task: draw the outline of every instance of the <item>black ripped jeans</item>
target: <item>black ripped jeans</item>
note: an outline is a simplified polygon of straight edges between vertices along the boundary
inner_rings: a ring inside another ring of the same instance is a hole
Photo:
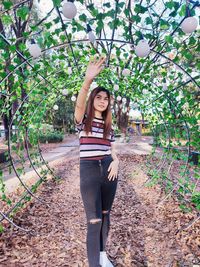
[[[118,177],[113,181],[109,181],[108,176],[108,168],[113,159],[111,155],[110,155],[100,160],[80,160],[80,190],[83,202],[87,220],[87,252],[89,267],[100,267],[99,260],[100,251],[104,251],[109,231],[110,225],[110,212],[114,199],[117,187],[118,181]]]

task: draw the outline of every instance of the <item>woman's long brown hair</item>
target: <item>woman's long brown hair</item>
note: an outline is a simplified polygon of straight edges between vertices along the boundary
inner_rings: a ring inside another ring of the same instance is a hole
[[[103,87],[99,86],[92,90],[92,91],[90,94],[89,98],[88,98],[86,110],[87,117],[85,120],[85,126],[84,130],[85,130],[87,135],[90,133],[88,132],[92,132],[92,122],[95,114],[94,109],[94,99],[97,94],[102,91],[107,93],[108,99],[108,105],[106,110],[102,112],[102,116],[104,121],[104,130],[103,137],[104,139],[108,138],[111,130],[112,120],[112,116],[110,103],[111,101],[110,92],[106,89]]]

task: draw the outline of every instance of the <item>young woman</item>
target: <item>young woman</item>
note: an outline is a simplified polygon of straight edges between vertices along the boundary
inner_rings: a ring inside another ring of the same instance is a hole
[[[90,85],[95,77],[99,74],[102,69],[105,58],[101,57],[98,61],[96,58],[88,63],[84,82],[77,98],[74,117],[76,127],[79,131],[80,149],[80,190],[83,202],[87,220],[87,252],[89,267],[113,267],[106,254],[105,249],[107,239],[110,226],[110,213],[117,187],[118,179],[118,167],[119,161],[116,155],[114,144],[114,132],[112,128],[112,115],[110,105],[111,98],[108,90],[103,87],[98,87],[92,90],[89,97],[86,106],[86,99]]]

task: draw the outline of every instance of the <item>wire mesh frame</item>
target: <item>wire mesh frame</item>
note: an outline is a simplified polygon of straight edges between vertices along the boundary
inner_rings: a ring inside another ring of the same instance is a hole
[[[45,79],[46,81],[46,78]]]
[[[107,41],[105,42],[111,41],[111,45],[110,46],[111,48],[109,52],[108,57],[110,60],[110,55],[112,48],[113,41],[114,42],[121,42],[120,40],[114,40],[114,32],[115,28],[113,29],[112,38],[110,39],[97,39],[97,41]],[[171,60],[172,64],[176,64],[182,71],[188,75],[193,83],[199,88],[200,88],[200,87],[194,78],[189,75],[182,67]],[[166,59],[170,60],[170,59],[165,56],[160,52],[154,51],[151,49],[155,54],[157,57],[158,59],[158,56],[164,57]],[[115,20],[117,16],[117,5],[118,1],[116,1],[116,13]],[[74,43],[74,42],[67,43],[71,48],[71,44]],[[194,3],[193,9],[196,5],[197,7],[197,2]],[[19,3],[19,5],[23,3],[28,2],[29,1],[24,1],[21,3]],[[57,10],[59,14],[59,15],[61,19],[60,13],[57,7]],[[128,42],[124,42],[122,41],[122,43],[131,44]],[[47,81],[45,77],[43,77],[41,78]],[[1,93],[0,94],[8,96],[6,95],[8,94]],[[79,40],[75,42],[78,42],[80,42],[83,40]],[[26,63],[29,64],[28,60],[26,60]],[[6,79],[10,76],[8,76],[4,78]],[[63,22],[61,18],[62,24],[63,26]],[[109,59],[108,61],[108,66],[109,64]],[[21,63],[24,64],[25,64],[25,62]],[[73,57],[74,55],[72,51]],[[75,57],[74,60],[76,61]],[[174,30],[173,34],[175,32]],[[46,51],[48,50],[43,50]],[[87,39],[86,41],[88,41]],[[17,67],[19,67],[18,65]],[[162,97],[161,95],[160,97]],[[67,36],[67,33],[66,34]],[[26,140],[27,142],[27,139]]]

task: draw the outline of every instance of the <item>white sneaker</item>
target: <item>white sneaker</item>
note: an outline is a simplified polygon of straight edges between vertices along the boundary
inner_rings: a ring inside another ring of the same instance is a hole
[[[114,267],[112,263],[111,263],[107,257],[106,252],[104,251],[100,251],[100,265],[103,267]]]

